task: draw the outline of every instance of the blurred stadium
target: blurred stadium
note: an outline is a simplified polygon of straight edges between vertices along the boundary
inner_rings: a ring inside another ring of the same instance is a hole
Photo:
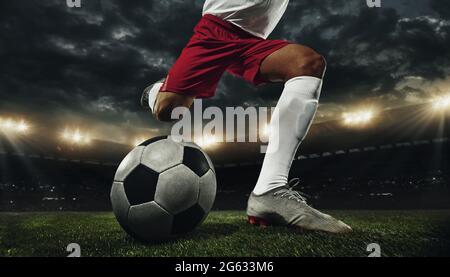
[[[67,256],[66,247],[70,242],[80,243],[83,256],[264,256],[369,256],[367,245],[374,243],[381,245],[381,256],[450,256],[450,225],[449,118],[448,103],[438,101],[391,110],[381,111],[367,108],[346,113],[336,120],[314,124],[295,161],[291,173],[293,177],[302,177],[299,189],[309,195],[308,201],[315,207],[323,209],[342,219],[353,227],[354,231],[351,235],[335,236],[319,233],[300,233],[286,228],[274,227],[263,229],[247,225],[244,211],[247,198],[257,179],[263,157],[258,143],[221,144],[214,138],[203,138],[200,142],[213,159],[217,170],[218,192],[214,208],[205,223],[192,234],[178,240],[159,244],[142,244],[125,235],[111,213],[109,194],[114,173],[121,159],[145,137],[131,138],[128,145],[94,139],[85,129],[73,128],[53,131],[33,122],[11,116],[0,118],[1,133],[0,158],[0,256]]]
[[[337,120],[315,124],[300,150],[291,172],[292,177],[301,177],[299,189],[309,195],[309,202],[320,209],[450,209],[449,138],[449,103],[441,99],[435,102],[379,112],[369,110],[347,113]],[[109,192],[114,173],[120,161],[134,145],[145,138],[137,138],[128,145],[94,139],[80,129],[66,129],[57,134],[21,119],[12,119],[1,117],[0,122],[0,211],[110,211]],[[206,138],[203,145],[211,156],[217,169],[219,189],[215,206],[215,210],[241,210],[245,208],[246,199],[257,179],[263,155],[259,153],[260,145],[255,143],[220,144]]]

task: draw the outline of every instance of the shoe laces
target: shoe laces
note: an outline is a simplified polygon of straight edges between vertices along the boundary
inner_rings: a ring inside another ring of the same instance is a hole
[[[298,186],[300,184],[300,180],[299,178],[295,178],[291,180],[290,180],[286,188],[286,189],[274,192],[274,196],[278,196],[281,198],[286,198],[290,200],[294,200],[300,203],[302,203],[306,204],[307,197],[311,197],[310,196],[306,194],[299,191],[294,190],[294,188]]]

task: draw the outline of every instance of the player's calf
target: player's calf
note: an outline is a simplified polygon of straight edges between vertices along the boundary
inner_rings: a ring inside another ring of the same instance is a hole
[[[154,112],[153,110],[155,116],[158,120],[167,122],[169,121],[173,121],[172,117],[172,113],[175,109],[179,107],[183,107],[190,108],[195,98],[194,97],[175,93],[167,92],[160,92],[157,96],[156,102],[154,108]]]
[[[153,115],[160,121],[172,121],[172,117],[171,117],[173,110],[179,107],[185,107],[189,108],[192,104],[194,100],[194,97],[185,95],[168,92],[161,92],[160,90],[164,82],[164,79],[153,84],[145,89],[144,90],[141,97],[141,106],[152,111]]]
[[[261,73],[270,80],[286,80],[285,85],[271,120],[271,131],[266,155],[263,164],[260,175],[254,190],[255,195],[261,195],[276,188],[286,186],[292,161],[301,143],[305,138],[312,123],[318,107],[323,82],[322,79],[324,74],[326,63],[322,56],[313,50],[304,46],[291,44],[281,49],[270,56],[263,62],[261,69]]]

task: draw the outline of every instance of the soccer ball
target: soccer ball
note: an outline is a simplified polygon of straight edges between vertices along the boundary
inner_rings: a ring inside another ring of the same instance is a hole
[[[157,137],[144,142],[131,151],[120,164],[116,173],[110,196],[114,213],[119,223],[125,231],[133,237],[145,241],[157,241],[174,238],[192,231],[206,218],[213,205],[216,193],[216,177],[213,165],[209,157],[195,143],[181,142],[176,142],[169,137]]]

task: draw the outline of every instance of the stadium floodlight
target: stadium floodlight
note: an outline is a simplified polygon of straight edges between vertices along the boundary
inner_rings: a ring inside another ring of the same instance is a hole
[[[9,133],[26,133],[30,128],[29,124],[24,120],[23,119],[18,121],[11,119],[0,119],[0,130]]]
[[[142,137],[138,137],[134,139],[132,145],[133,146],[137,146],[141,144],[142,143],[147,140],[146,138]]]
[[[19,122],[16,127],[17,131],[23,133],[29,130],[29,127],[27,123],[23,120]]]
[[[344,113],[342,117],[343,117],[344,123],[347,125],[355,126],[360,125],[364,125],[368,123],[373,119],[375,114],[373,110],[362,110],[360,111],[348,113]]]
[[[433,109],[439,111],[448,110],[450,107],[450,95],[446,95],[437,98],[432,101],[433,105]]]
[[[91,141],[91,139],[89,135],[81,132],[79,129],[74,130],[70,130],[66,129],[62,134],[62,139],[70,143],[80,145],[86,145],[90,143]]]
[[[272,131],[271,127],[270,125],[266,125],[262,130],[262,136],[267,137],[269,137]]]
[[[4,121],[2,125],[2,126],[5,130],[9,130],[13,129],[14,125],[14,121],[10,119],[8,119]]]
[[[207,135],[202,136],[204,137],[195,140],[195,143],[199,145],[199,146],[203,148],[207,148],[211,147],[217,143],[218,141],[216,137],[215,136]]]

